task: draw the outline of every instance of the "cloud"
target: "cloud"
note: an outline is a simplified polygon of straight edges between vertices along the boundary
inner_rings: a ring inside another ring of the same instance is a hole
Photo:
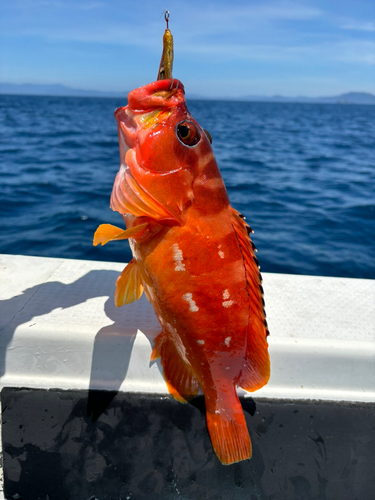
[[[193,50],[197,53],[220,53],[224,55],[233,50],[238,50],[241,57],[248,58],[246,44],[258,42],[259,54],[263,53],[268,60],[268,52],[275,50],[273,45],[279,45],[280,32],[276,29],[275,23],[280,27],[284,22],[295,20],[305,21],[315,19],[324,15],[321,10],[298,1],[275,1],[240,5],[236,3],[207,2],[200,4],[197,0],[193,0],[188,4],[176,1],[173,7],[175,13],[171,15],[171,27],[176,39],[182,41],[183,50]],[[28,14],[21,19],[17,15],[8,23],[4,23],[3,35],[13,37],[34,37],[51,41],[95,43],[135,46],[152,51],[156,50],[155,41],[160,40],[163,27],[162,15],[154,15],[159,11],[157,2],[145,10],[145,4],[136,4],[132,7],[131,18],[123,12],[115,13],[117,1],[106,5],[105,14],[98,10],[94,15],[86,16],[84,10],[95,10],[104,5],[102,1],[34,0],[15,0],[28,7]],[[291,35],[284,36],[282,44],[287,45]],[[76,13],[72,16],[71,9],[76,9]],[[50,7],[47,13],[43,6]],[[35,12],[35,7],[39,7],[39,12]],[[198,46],[207,45],[205,49]],[[269,51],[265,47],[269,45]]]
[[[159,50],[161,46],[161,34],[159,29],[157,33],[158,37],[145,37],[137,27],[124,25],[103,26],[100,30],[85,29],[80,27],[66,27],[51,29],[49,27],[27,28],[23,30],[22,35],[24,36],[44,38],[48,40],[67,42],[75,42],[124,45],[141,47],[154,48],[156,38],[160,43]]]
[[[150,39],[154,34],[159,33],[163,26],[163,19],[159,12],[160,0],[148,0],[132,5],[130,14],[126,15],[126,4],[123,10],[119,10],[119,5],[116,0],[107,3],[99,0],[15,0],[16,8],[8,7],[12,15],[9,19],[10,23],[4,23],[7,33],[13,32],[18,35],[41,36],[60,40],[122,43],[130,38],[126,33],[130,33],[141,46],[148,45],[140,39]],[[241,4],[237,1],[231,3],[211,2],[201,2],[197,0],[186,2],[171,0],[171,27],[173,31],[197,37],[201,36],[206,38],[215,35],[231,34],[236,37],[241,33],[249,36],[265,25],[290,21],[304,21],[313,20],[323,16],[325,12],[300,1],[266,1]],[[71,25],[79,19],[83,21],[78,29],[72,31]],[[95,16],[87,17],[85,11],[96,11]],[[17,15],[22,11],[22,16]],[[150,40],[149,45],[154,45]]]
[[[341,26],[341,28],[347,30],[366,31],[371,32],[375,31],[375,21],[369,21],[365,22],[348,22],[348,23]]]
[[[239,43],[208,43],[202,44],[191,42],[179,48],[179,52],[188,57],[198,53],[201,57],[205,55],[218,58],[216,60],[242,60],[266,62],[294,62],[300,64],[309,61],[313,64],[319,64],[326,62],[341,62],[360,65],[375,65],[375,41],[360,40],[354,39],[342,40],[326,40],[318,42],[305,44],[285,44]]]
[[[48,8],[70,9],[83,10],[88,10],[100,8],[105,7],[105,3],[102,1],[72,1],[68,2],[67,0],[24,0],[19,3],[19,7],[27,8],[31,7],[35,9],[39,7]]]
[[[238,7],[235,9],[231,8],[221,12],[226,19],[227,19],[234,15],[235,17],[248,18],[259,20],[265,19],[296,20],[306,20],[315,19],[325,13],[320,9],[304,5],[298,2],[286,2],[268,3],[263,3],[258,5],[248,6],[246,8]]]
[[[320,9],[303,4],[300,2],[286,1],[270,2],[264,1],[260,3],[250,2],[240,6],[238,2],[225,2],[225,4],[206,2],[201,4],[197,9],[197,15],[192,15],[191,1],[189,4],[181,4],[175,17],[171,17],[173,27],[183,31],[189,31],[196,37],[201,36],[207,38],[213,35],[220,36],[230,34],[236,37],[241,33],[250,37],[261,31],[263,35],[266,31],[270,32],[271,26],[275,29],[287,21],[312,21],[324,17],[324,12]]]
[[[354,30],[375,31],[375,23],[371,21],[351,21],[348,16],[339,18],[305,1],[281,0],[261,1],[236,0],[231,3],[221,0],[202,2],[192,0],[188,3],[177,0],[171,0],[171,28],[176,40],[176,51],[188,61],[194,60],[197,55],[208,62],[229,61],[257,61],[267,63],[278,62],[295,63],[306,67],[306,61],[316,65],[333,61],[367,66],[375,64],[375,42],[360,39]],[[164,24],[161,0],[147,1],[132,5],[130,13],[118,11],[120,3],[115,0],[108,2],[97,0],[14,0],[30,7],[30,15],[16,16],[14,22],[4,23],[4,34],[13,37],[34,37],[44,41],[86,43],[89,50],[89,44],[128,46],[132,50],[139,47],[142,54],[160,52]],[[56,11],[52,14],[42,9],[42,4]],[[30,5],[41,7],[36,14]],[[70,9],[77,9],[72,17]],[[344,31],[336,31],[339,25]],[[99,9],[105,6],[105,12]]]
[[[347,40],[335,44],[334,48],[335,52],[335,58],[337,61],[354,64],[375,65],[375,41],[359,40]]]

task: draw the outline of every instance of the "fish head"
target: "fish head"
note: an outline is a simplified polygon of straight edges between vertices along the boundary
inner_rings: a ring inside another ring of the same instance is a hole
[[[128,98],[128,106],[119,108],[114,112],[118,127],[120,151],[120,169],[116,177],[111,198],[111,208],[123,214],[131,214],[138,217],[146,216],[158,220],[171,221],[182,225],[186,217],[186,212],[194,201],[194,182],[202,173],[206,158],[214,159],[209,137],[187,109],[183,85],[176,79],[155,82],[130,92]],[[215,160],[212,168],[218,169]]]

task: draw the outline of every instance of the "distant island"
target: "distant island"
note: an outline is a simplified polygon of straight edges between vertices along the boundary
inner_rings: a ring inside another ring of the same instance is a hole
[[[279,95],[269,96],[249,95],[234,97],[216,97],[212,99],[208,97],[187,93],[187,99],[194,100],[216,100],[239,101],[276,102],[281,102],[318,103],[345,104],[375,104],[375,95],[365,92],[349,92],[337,96],[319,97],[307,97],[303,96],[293,97],[286,97]],[[47,85],[29,84],[0,83],[0,94],[21,95],[58,96],[85,97],[104,97],[102,98],[115,97],[126,98],[129,92],[110,92],[90,90],[75,89],[61,84],[51,84]]]
[[[276,95],[271,97],[250,95],[242,98],[240,100],[251,101],[283,102],[317,103],[347,104],[375,104],[375,95],[364,92],[349,92],[335,96],[319,97],[314,97],[314,98],[302,96],[294,97],[287,97]]]
[[[91,90],[85,90],[72,88],[61,84],[24,84],[0,83],[0,94],[21,95],[57,96],[88,97],[127,97],[128,92],[106,92]]]

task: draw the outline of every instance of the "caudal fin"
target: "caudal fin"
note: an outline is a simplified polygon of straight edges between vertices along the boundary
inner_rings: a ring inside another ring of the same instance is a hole
[[[231,413],[216,413],[209,411],[206,412],[207,425],[213,448],[218,458],[223,465],[227,465],[251,458],[252,454],[252,449],[250,437],[247,428],[245,418],[241,409],[241,412]]]

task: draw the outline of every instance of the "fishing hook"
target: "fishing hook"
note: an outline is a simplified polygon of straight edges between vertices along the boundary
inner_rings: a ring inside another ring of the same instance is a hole
[[[169,20],[170,14],[168,10],[165,10],[164,16],[166,23],[167,29],[169,29]]]

